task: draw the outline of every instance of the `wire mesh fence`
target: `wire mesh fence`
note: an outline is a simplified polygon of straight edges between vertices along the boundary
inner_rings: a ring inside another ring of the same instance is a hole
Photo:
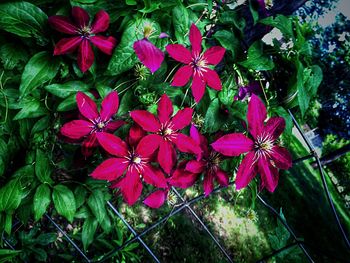
[[[187,201],[173,186],[172,190],[180,202],[180,204],[176,205],[171,211],[149,227],[138,233],[132,225],[128,223],[124,217],[112,203],[111,201],[106,202],[109,208],[123,223],[131,233],[133,237],[116,247],[111,251],[105,254],[97,260],[89,258],[79,246],[55,221],[49,214],[44,214],[48,220],[64,237],[72,246],[83,261],[88,262],[105,262],[111,259],[114,255],[127,246],[135,242],[139,242],[155,262],[162,262],[149,245],[143,239],[145,235],[165,222],[170,218],[184,210],[188,210],[193,217],[212,240],[228,262],[234,262],[226,248],[219,240],[209,229],[206,223],[200,217],[192,206],[204,198],[204,193]],[[309,155],[293,160],[293,164],[299,163],[312,158],[316,160],[320,176],[322,181],[324,193],[326,197],[334,218],[334,222],[337,226],[346,246],[350,250],[350,243],[346,231],[342,225],[329,191],[322,166],[313,146],[308,139],[293,115],[290,110],[289,113],[297,130],[308,147]],[[289,233],[293,240],[293,242],[279,249],[273,251],[256,262],[265,262],[269,259],[293,247],[299,247],[306,259],[310,262],[317,262],[311,255],[309,249],[317,253],[324,254],[325,252],[317,249],[310,244],[306,244],[303,240],[296,235],[292,228],[273,206],[272,206],[258,193],[257,198],[263,206],[271,212],[282,224]],[[14,250],[17,248],[3,237],[4,242],[7,247]],[[217,193],[226,187],[218,187],[213,190],[213,194]],[[227,187],[232,186],[235,181],[231,181]]]

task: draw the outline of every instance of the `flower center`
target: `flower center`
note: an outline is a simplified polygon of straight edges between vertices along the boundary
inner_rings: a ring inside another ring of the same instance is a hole
[[[89,26],[86,26],[82,27],[79,31],[80,35],[84,38],[89,38],[91,34],[91,28]]]
[[[211,151],[209,155],[209,156],[206,161],[207,163],[206,165],[208,170],[216,171],[221,161],[221,156],[218,152],[212,151]]]
[[[100,117],[99,117],[93,121],[92,122],[94,126],[92,132],[100,132],[105,130],[106,126],[107,126],[109,121],[102,121]]]
[[[264,134],[257,136],[257,137],[254,143],[254,147],[256,154],[256,158],[258,158],[262,156],[269,157],[272,152],[275,142],[271,137],[270,135],[262,133]]]
[[[136,164],[140,164],[142,160],[139,156],[134,156],[132,160],[132,162]]]
[[[158,134],[162,136],[163,138],[164,139],[170,141],[175,138],[177,133],[173,129],[173,124],[171,122],[167,122],[163,124],[162,124],[160,129],[159,130]]]
[[[103,129],[105,127],[105,123],[103,122],[98,122],[96,126],[100,129]]]
[[[127,156],[124,156],[125,160],[126,158],[126,163],[128,163],[128,169],[134,169],[134,168],[138,171],[136,172],[142,173],[144,166],[147,162],[147,158],[144,158],[137,153],[133,150],[130,151],[129,150]]]
[[[199,75],[203,75],[201,74],[206,71],[207,66],[207,62],[204,58],[203,56],[199,54],[194,56],[192,62],[190,64],[195,72],[199,74]]]

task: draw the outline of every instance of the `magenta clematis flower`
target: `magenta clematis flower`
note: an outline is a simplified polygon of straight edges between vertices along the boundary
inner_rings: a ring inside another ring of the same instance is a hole
[[[112,119],[113,115],[117,113],[119,105],[119,100],[117,92],[113,91],[106,96],[102,102],[100,114],[94,101],[84,93],[80,92],[77,93],[76,98],[78,108],[83,118],[78,120],[74,120],[63,125],[60,131],[61,134],[71,139],[78,140],[84,138],[82,147],[82,151],[85,156],[91,155],[91,149],[97,146],[96,134],[102,132],[113,132],[123,125],[126,122],[119,120],[116,121]]]
[[[197,174],[205,173],[204,179],[203,186],[206,197],[213,191],[214,185],[214,179],[222,186],[227,186],[229,183],[229,178],[227,174],[219,166],[222,159],[221,154],[210,148],[208,148],[208,142],[205,136],[201,135],[198,131],[196,127],[192,125],[190,130],[190,134],[193,139],[199,144],[202,150],[202,154],[200,156],[197,160],[192,160],[187,162],[185,170]]]
[[[106,31],[109,26],[109,14],[103,10],[101,10],[96,14],[92,23],[89,23],[90,19],[89,14],[83,9],[79,7],[72,7],[72,16],[74,23],[67,17],[59,15],[49,17],[48,22],[53,29],[66,34],[71,35],[71,37],[61,39],[55,46],[54,55],[60,55],[74,52],[78,47],[77,63],[82,72],[87,71],[93,63],[94,59],[94,53],[92,49],[91,43],[104,53],[111,55],[116,43],[116,39],[113,37],[108,37],[97,35],[96,34]]]
[[[206,85],[216,90],[222,90],[222,85],[219,77],[215,70],[209,68],[209,65],[217,65],[222,59],[225,52],[225,48],[219,46],[215,46],[208,49],[202,54],[202,37],[200,31],[193,23],[190,28],[189,37],[192,46],[192,50],[190,51],[180,44],[171,44],[167,45],[166,49],[170,56],[177,61],[187,64],[180,68],[175,74],[171,86],[182,86],[186,85],[192,76],[192,86],[191,84],[192,93],[197,103],[200,101],[204,94]]]
[[[199,146],[195,143],[193,139],[186,135],[179,133],[182,129],[189,125],[192,119],[193,109],[189,108],[185,108],[177,112],[172,118],[173,110],[172,102],[166,94],[163,94],[158,104],[158,118],[149,112],[144,110],[135,110],[130,113],[131,118],[146,131],[154,134],[147,135],[146,137],[151,137],[159,149],[157,159],[160,165],[169,175],[176,162],[176,153],[174,145],[182,152],[194,153],[198,154],[200,150]]]
[[[262,91],[261,87],[259,83],[255,81],[250,83],[246,86],[243,86],[239,87],[238,95],[237,95],[233,98],[236,100],[242,100],[249,96],[249,98],[252,94],[259,95]]]
[[[118,188],[120,189],[124,199],[129,205],[133,205],[137,201],[141,194],[143,186],[141,180],[156,187],[163,188],[167,187],[166,179],[160,169],[151,165],[151,157],[158,147],[157,143],[154,142],[152,137],[147,136],[138,141],[138,138],[128,139],[135,143],[127,145],[128,144],[115,135],[102,132],[97,134],[97,139],[101,146],[110,154],[114,156],[100,164],[92,173],[91,176],[96,179],[102,180],[115,181],[111,186],[111,188]],[[135,134],[128,134],[132,138]]]
[[[261,188],[266,187],[268,191],[273,192],[277,186],[279,176],[278,169],[289,169],[292,165],[292,158],[289,152],[284,148],[279,146],[277,140],[285,128],[285,120],[281,117],[272,117],[264,124],[267,115],[265,106],[258,96],[253,94],[248,105],[248,111],[247,115],[249,131],[253,138],[253,140],[240,133],[234,133],[223,136],[211,144],[214,149],[224,155],[229,156],[237,156],[243,153],[249,152],[244,158],[238,169],[235,183],[238,190],[247,186],[258,172],[261,177]]]

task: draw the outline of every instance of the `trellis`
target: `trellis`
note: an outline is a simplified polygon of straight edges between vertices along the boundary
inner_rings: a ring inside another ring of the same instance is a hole
[[[108,200],[107,205],[111,210],[123,223],[128,229],[132,233],[133,237],[111,251],[103,255],[100,259],[96,260],[90,259],[74,241],[54,220],[49,214],[45,214],[45,216],[49,221],[66,239],[73,247],[82,260],[89,263],[98,262],[105,262],[113,257],[116,253],[134,242],[138,242],[145,248],[149,255],[153,258],[154,262],[161,262],[150,246],[142,239],[149,232],[168,220],[168,219],[186,209],[190,212],[203,229],[211,238],[227,260],[229,262],[234,262],[229,253],[214,234],[209,229],[205,223],[200,218],[191,206],[206,197],[202,194],[187,201],[184,198],[173,186],[172,190],[177,197],[182,202],[170,212],[155,223],[139,233],[132,227],[114,205]],[[294,124],[309,149],[309,155],[297,159],[292,162],[294,164],[314,158],[316,161],[326,197],[338,228],[347,247],[350,252],[350,243],[346,233],[341,223],[328,188],[324,172],[319,158],[313,146],[305,135],[291,111],[288,112],[292,118]],[[290,234],[293,240],[292,244],[287,244],[286,246],[274,251],[270,254],[265,256],[256,262],[262,263],[284,251],[295,246],[299,247],[309,262],[315,262],[306,247],[318,252],[321,255],[325,255],[325,252],[319,250],[310,244],[306,243],[299,238],[288,224],[284,218],[282,218],[275,208],[274,208],[258,194],[257,198],[261,203],[265,207],[278,219]],[[5,245],[14,250],[17,249],[7,240],[3,238]],[[212,195],[216,193],[227,187],[218,187],[213,190]],[[228,186],[233,186],[234,181],[231,181]]]

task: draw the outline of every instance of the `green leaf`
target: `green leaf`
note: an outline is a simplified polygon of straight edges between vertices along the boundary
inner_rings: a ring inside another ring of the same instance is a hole
[[[52,169],[51,165],[50,164],[50,160],[48,157],[47,153],[44,153],[42,150],[38,149],[37,148],[36,154],[35,171],[36,175],[40,182],[44,183],[53,184],[53,180],[51,179]]]
[[[31,133],[32,135],[36,133],[40,132],[48,128],[50,124],[50,116],[46,116],[44,117],[43,117],[35,123],[31,131]]]
[[[143,0],[145,6],[144,7],[144,8],[139,10],[139,12],[143,13],[147,14],[145,13],[150,13],[158,9],[159,9],[159,5],[161,4],[161,1],[157,0],[159,1],[151,0]]]
[[[305,87],[308,91],[309,92],[311,97],[315,96],[317,93],[318,88],[322,81],[323,77],[323,73],[321,68],[317,65],[313,65],[313,66],[304,69],[303,80]]]
[[[203,127],[203,132],[206,133],[213,133],[219,130],[225,122],[225,118],[220,114],[220,106],[219,99],[215,98],[210,104],[205,116],[205,119]]]
[[[94,237],[98,224],[97,220],[93,217],[88,217],[85,221],[83,225],[82,232],[82,240],[85,252],[94,239]]]
[[[84,82],[78,81],[71,81],[61,84],[52,84],[44,87],[47,91],[56,96],[62,98],[66,98],[74,94],[74,95],[79,91],[85,92],[89,90],[89,85],[85,84]]]
[[[28,97],[20,103],[21,107],[21,109],[15,116],[13,120],[18,120],[30,118],[34,118],[42,116],[47,114],[48,112],[44,105],[40,101],[35,98],[29,97]]]
[[[105,217],[107,216],[105,206],[105,202],[103,192],[97,189],[90,195],[90,196],[88,200],[87,199],[87,203],[91,210],[93,214],[97,219],[100,224],[102,224]]]
[[[45,36],[45,30],[47,27],[47,22],[48,18],[46,14],[39,8],[32,4],[27,2],[8,2],[0,5],[0,28],[6,31],[17,35],[21,37],[30,38],[36,39],[38,44],[42,45],[46,45],[48,43],[48,39]]]
[[[20,182],[19,178],[16,178],[7,183],[7,184],[0,189],[0,212],[3,211],[9,211],[17,209],[21,202],[22,198],[23,191]]]
[[[75,198],[73,192],[67,187],[63,185],[56,185],[53,190],[52,197],[55,207],[58,213],[66,218],[70,222],[72,222],[76,211],[76,207]]]
[[[213,36],[214,38],[218,40],[221,45],[222,46],[228,50],[232,52],[232,57],[235,58],[237,54],[240,49],[240,43],[238,39],[233,32],[226,30],[219,30],[221,31],[217,31]]]
[[[255,5],[253,5],[251,0],[249,2],[249,7],[251,14],[253,18],[254,24],[252,25],[256,25],[257,21],[258,23],[259,18],[259,14],[257,9]],[[257,7],[259,7],[258,5]]]
[[[5,223],[5,227],[4,228],[5,232],[9,235],[11,235],[12,225],[12,223],[13,211],[6,211]]]
[[[35,221],[39,220],[43,215],[46,211],[51,201],[51,191],[48,185],[44,184],[41,184],[36,190],[33,200],[33,204],[34,216]]]
[[[130,90],[126,92],[121,99],[120,106],[119,105],[118,115],[122,115],[128,113],[132,108],[135,103],[135,98],[132,90]]]
[[[234,97],[237,91],[237,84],[233,75],[232,75],[228,77],[228,79],[223,83],[222,88],[222,90],[218,93],[218,97],[220,101],[220,102],[226,106],[231,106],[234,100]]]
[[[47,245],[56,241],[57,239],[57,234],[55,233],[43,233],[39,235],[36,240],[36,243],[43,246],[47,246]]]
[[[259,23],[272,26],[278,28],[282,33],[285,37],[294,39],[293,28],[292,19],[287,17],[283,15],[278,15],[275,17],[270,16],[259,21]]]
[[[246,26],[246,22],[244,16],[243,16],[236,10],[229,10],[231,11],[227,11],[223,12],[220,18],[220,21],[225,24],[231,24],[235,26],[242,34]]]
[[[21,250],[14,250],[4,249],[0,249],[0,263],[11,262],[13,261],[11,260],[18,256],[21,252]]]
[[[77,95],[73,94],[72,95],[63,100],[57,107],[57,111],[62,112],[72,110],[77,108],[76,103],[76,96]]]
[[[175,33],[176,38],[179,44],[187,44],[189,43],[188,39],[189,38],[184,36],[188,35],[190,24],[189,13],[187,9],[183,4],[178,4],[172,11],[172,16]]]
[[[17,65],[18,68],[23,68],[23,63],[26,63],[29,58],[28,52],[22,47],[21,46],[10,43],[5,43],[7,44],[3,44],[0,48],[0,56],[1,62],[2,62],[5,69],[10,70],[14,69]]]
[[[293,126],[292,116],[291,118],[290,114],[282,107],[280,106],[274,109],[273,108],[273,113],[274,112],[279,116],[283,117],[285,119],[286,125],[285,132],[289,135],[291,135]]]
[[[301,62],[299,60],[297,63],[297,85],[298,97],[298,101],[301,112],[302,117],[304,116],[307,109],[309,105],[310,97],[306,90],[304,86],[304,81],[303,83],[304,77],[304,68]]]
[[[30,59],[26,65],[23,73],[21,79],[21,83],[19,88],[20,92],[20,99],[26,96],[35,89],[54,78],[58,72],[59,66],[60,65],[59,60],[53,57],[52,55],[45,51],[43,51],[36,54]]]
[[[80,185],[75,188],[74,193],[76,201],[76,207],[78,208],[84,204],[85,202],[86,197],[87,193],[87,191],[85,187],[81,185]]]
[[[239,62],[239,64],[249,69],[256,70],[256,71],[267,70],[271,70],[275,67],[274,63],[271,58],[265,55],[264,56],[262,44],[260,41],[256,41],[249,47],[248,52],[247,60],[243,61],[244,62]]]

